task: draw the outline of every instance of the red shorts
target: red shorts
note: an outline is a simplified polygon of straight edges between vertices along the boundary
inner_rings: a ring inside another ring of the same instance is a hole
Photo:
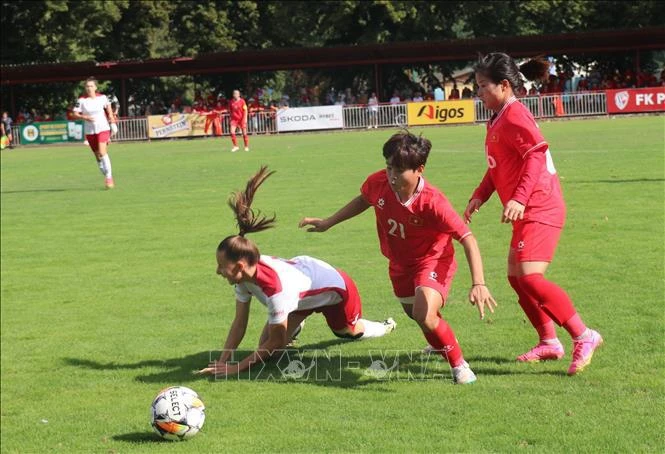
[[[344,280],[346,287],[346,291],[339,293],[343,300],[337,304],[318,308],[292,312],[293,313],[308,316],[314,312],[318,312],[323,314],[329,327],[336,332],[342,331],[346,328],[353,332],[355,324],[362,315],[362,308],[361,299],[357,288],[353,280],[342,270],[337,270]]]
[[[99,143],[108,143],[110,140],[110,130],[106,130],[96,134],[86,134],[86,139],[91,149],[95,152],[99,150]]]
[[[235,128],[241,128],[244,132],[247,128],[247,123],[244,123],[240,121],[237,121],[231,120],[230,124],[231,130],[231,132],[235,132]]]
[[[406,269],[399,267],[389,266],[389,273],[395,296],[399,298],[407,298],[415,296],[415,291],[417,287],[426,287],[434,289],[440,293],[444,302],[446,301],[457,266],[453,255],[439,259],[422,263],[415,267]]]
[[[513,224],[513,233],[510,246],[511,252],[516,262],[552,262],[561,232],[562,228],[552,226],[538,222],[518,222]]]

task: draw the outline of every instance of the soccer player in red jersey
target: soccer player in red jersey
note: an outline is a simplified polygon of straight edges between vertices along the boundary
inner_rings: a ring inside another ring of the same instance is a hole
[[[240,96],[239,90],[234,90],[232,99],[229,103],[230,119],[231,137],[233,145],[232,152],[235,152],[239,150],[237,145],[236,132],[237,128],[240,127],[243,137],[245,151],[249,151],[249,140],[247,131],[248,107],[244,100]]]
[[[503,206],[502,222],[512,224],[513,233],[508,256],[508,281],[518,296],[519,303],[539,335],[540,342],[529,351],[517,357],[517,361],[558,360],[564,356],[564,349],[557,337],[553,321],[566,329],[573,339],[573,355],[568,374],[573,375],[583,370],[590,362],[594,351],[604,341],[599,333],[585,326],[568,295],[556,284],[546,279],[544,275],[553,257],[565,220],[566,210],[560,184],[548,146],[528,108],[515,98],[514,92],[522,85],[521,73],[529,80],[546,79],[549,63],[543,60],[532,59],[518,68],[512,58],[502,53],[491,53],[480,59],[475,66],[476,81],[479,87],[478,94],[486,108],[494,112],[487,125],[485,147],[488,169],[480,184],[473,194],[463,215],[468,223],[472,217],[496,190]]]
[[[230,329],[220,358],[198,373],[221,375],[234,374],[268,358],[275,351],[286,347],[288,341],[298,333],[304,320],[314,312],[322,313],[329,327],[337,337],[353,340],[381,337],[393,331],[396,325],[392,318],[379,322],[363,319],[361,299],[354,281],[344,272],[320,260],[306,256],[300,256],[287,260],[260,254],[257,246],[244,235],[273,227],[276,218],[267,218],[252,210],[251,205],[257,189],[273,173],[263,166],[257,174],[248,181],[245,191],[235,193],[229,201],[236,218],[240,234],[227,237],[217,247],[217,273],[235,287],[236,303],[236,315]],[[268,320],[265,326],[256,351],[237,363],[231,363],[232,355],[242,341],[247,328],[252,296],[265,305],[268,311]]]
[[[116,119],[110,103],[105,95],[97,92],[97,82],[95,78],[91,77],[85,80],[85,90],[86,94],[80,97],[72,111],[73,118],[85,120],[84,129],[86,139],[97,161],[99,168],[105,179],[105,185],[108,190],[114,188],[114,183],[110,158],[107,151],[111,135],[117,133]]]
[[[462,384],[473,383],[477,378],[465,360],[454,333],[439,311],[444,306],[457,267],[454,257],[453,238],[463,245],[472,275],[472,285],[469,295],[470,303],[477,305],[482,319],[486,306],[492,313],[496,304],[485,284],[482,261],[476,240],[471,232],[443,194],[424,179],[423,173],[431,147],[430,140],[405,132],[393,135],[384,145],[383,152],[387,168],[371,174],[361,187],[361,194],[327,219],[305,217],[300,222],[300,228],[310,224],[309,231],[322,232],[339,223],[363,212],[372,206],[376,216],[376,225],[382,254],[389,260],[389,274],[395,294],[407,315],[418,323],[430,345],[445,358],[451,366],[455,383]]]

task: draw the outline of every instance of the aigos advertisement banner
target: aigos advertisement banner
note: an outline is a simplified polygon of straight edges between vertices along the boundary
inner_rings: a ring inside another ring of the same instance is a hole
[[[182,113],[174,113],[162,115],[153,115],[148,117],[148,137],[153,138],[189,137],[196,136],[204,136],[206,131],[204,131],[206,116],[195,113],[186,114]]]
[[[21,125],[20,130],[21,139],[20,143],[24,145],[29,144],[42,144],[64,142],[83,142],[84,138],[83,129],[83,121],[61,121],[39,122]]]
[[[471,123],[475,121],[474,103],[473,100],[459,100],[461,101],[413,102],[407,104],[407,111],[408,125],[435,125],[459,123]]]
[[[298,108],[289,108],[277,111],[276,115],[277,129],[280,132],[295,131],[328,129],[340,129],[344,127],[343,116],[343,110],[341,105],[333,106],[304,107]]]
[[[607,109],[609,114],[618,113],[630,113],[660,111],[665,111],[665,87],[650,87],[650,88],[607,90],[606,93]]]

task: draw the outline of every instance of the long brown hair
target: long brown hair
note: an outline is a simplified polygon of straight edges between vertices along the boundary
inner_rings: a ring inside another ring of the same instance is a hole
[[[253,265],[258,262],[260,254],[256,245],[244,236],[245,234],[259,232],[274,227],[276,219],[275,214],[270,218],[251,208],[252,203],[257,190],[267,178],[276,172],[268,170],[267,166],[261,166],[258,172],[248,180],[244,191],[236,191],[229,197],[228,204],[234,213],[239,231],[238,235],[233,235],[226,238],[218,245],[217,252],[222,251],[229,260],[236,262],[242,258],[246,259],[249,265]]]

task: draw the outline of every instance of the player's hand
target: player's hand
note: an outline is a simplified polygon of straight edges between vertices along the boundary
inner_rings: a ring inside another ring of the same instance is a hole
[[[116,123],[111,123],[110,125],[111,131],[111,135],[114,136],[118,133],[118,128]]]
[[[472,217],[474,213],[478,212],[481,205],[482,205],[482,201],[479,199],[475,199],[475,198],[470,200],[464,212],[464,217],[465,221],[467,224],[471,222],[471,217]]]
[[[483,320],[485,316],[485,309],[487,308],[493,314],[497,304],[486,285],[477,285],[471,287],[469,294],[469,299],[470,303],[478,308],[480,319]]]
[[[502,214],[501,221],[503,223],[510,223],[519,220],[523,220],[524,214],[525,206],[518,202],[514,200],[510,200],[505,206]]]
[[[309,232],[324,232],[330,228],[326,220],[318,218],[314,218],[304,217],[299,223],[299,227],[302,228],[309,225],[312,226],[306,230]]]
[[[216,361],[210,363],[207,367],[200,370],[195,373],[202,375],[224,376],[228,374],[228,368],[225,362]]]

